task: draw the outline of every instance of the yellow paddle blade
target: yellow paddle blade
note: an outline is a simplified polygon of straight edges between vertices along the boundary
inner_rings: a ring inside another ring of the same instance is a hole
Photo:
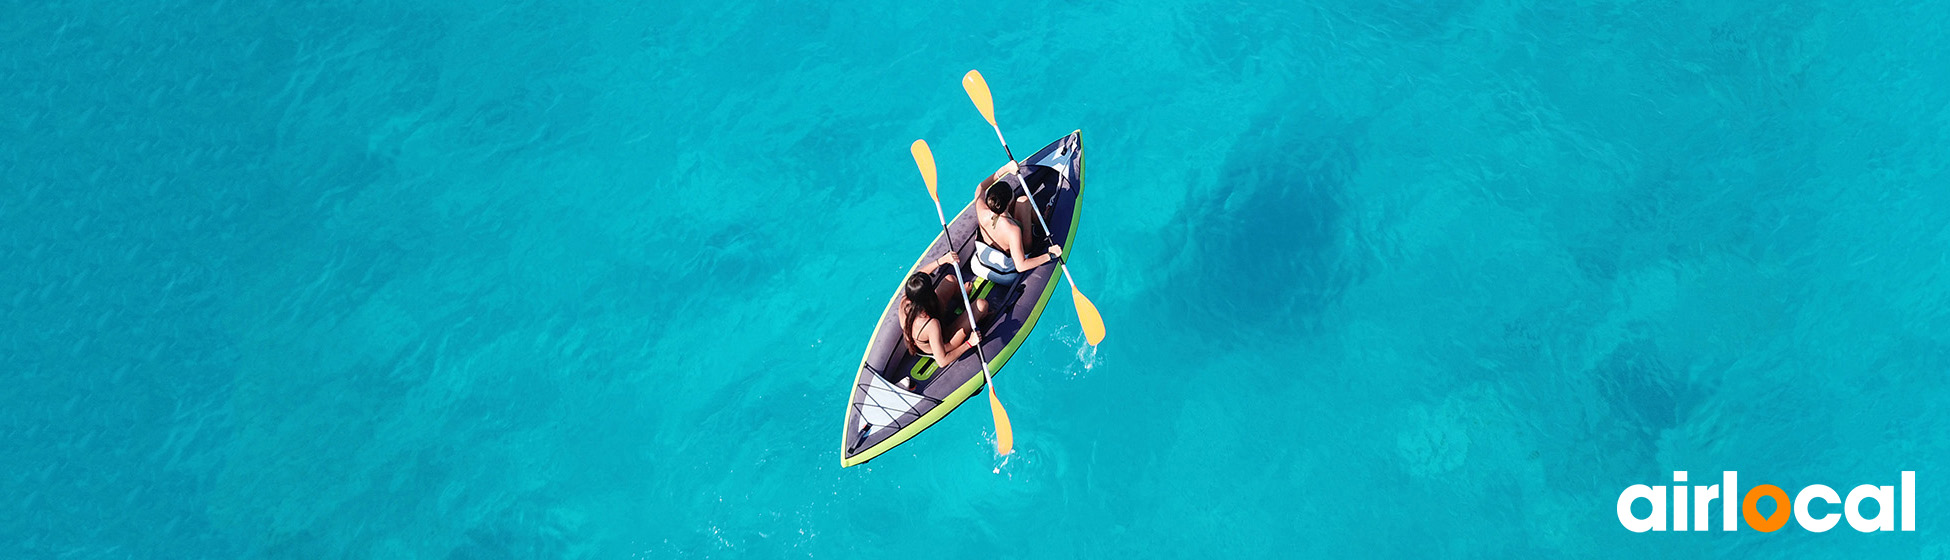
[[[970,70],[964,77],[962,83],[965,90],[970,98],[988,122],[994,127],[998,126],[994,113],[992,97],[989,88],[981,74],[976,70]]]
[[[1101,316],[1095,306],[1072,284],[1072,293],[1078,315],[1088,343],[1093,346],[1097,345],[1104,339],[1106,332]]]
[[[935,199],[938,205],[936,173],[936,165],[930,149],[924,139],[917,139],[911,146],[911,152],[919,170],[924,179],[931,197]]]
[[[1013,452],[1013,439],[1012,428],[1006,412],[995,393],[994,386],[990,385],[988,392],[991,404],[993,418],[997,431],[996,447],[999,456],[1007,456]]]

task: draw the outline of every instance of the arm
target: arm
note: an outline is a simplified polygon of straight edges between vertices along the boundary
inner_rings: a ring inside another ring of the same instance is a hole
[[[991,175],[987,182],[991,183],[1009,174],[1014,173],[1018,170],[1018,163],[1011,161],[998,169],[998,171]]]
[[[934,345],[930,353],[941,367],[946,367],[961,357],[980,340],[979,331],[971,331],[972,336],[963,337],[963,343],[953,344],[948,335],[962,326],[951,321],[969,322],[971,316],[964,314],[957,317],[934,321],[927,327],[930,340]],[[937,288],[936,296],[944,301],[953,300],[957,305],[966,302],[966,295],[958,271],[955,277],[946,279]]]
[[[974,200],[978,201],[982,200],[983,192],[987,186],[1007,175],[1016,172],[1018,168],[1016,162],[1012,161],[1009,163],[1005,164],[985,180],[978,182],[974,198]]]
[[[954,275],[956,280],[959,280],[961,276],[958,254],[951,249],[919,271],[932,273],[934,269],[944,264],[955,264],[956,267]]]
[[[917,265],[915,272],[927,272],[931,273],[934,269],[944,264],[953,263],[959,265],[958,255],[951,249],[936,259],[924,265]],[[958,267],[956,274],[959,279],[960,272]]]
[[[1051,261],[1055,257],[1061,255],[1061,246],[1052,245],[1049,252],[1033,258],[1025,258],[1026,249],[1025,249],[1021,233],[1018,232],[1007,240],[1010,256],[1015,263],[1017,271],[1028,271]]]

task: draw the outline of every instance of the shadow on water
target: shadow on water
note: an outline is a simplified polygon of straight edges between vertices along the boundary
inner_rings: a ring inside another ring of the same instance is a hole
[[[1172,265],[1160,304],[1185,330],[1224,340],[1234,340],[1253,332],[1255,338],[1292,329],[1307,330],[1323,309],[1343,293],[1354,275],[1344,266],[1342,237],[1344,186],[1359,166],[1351,137],[1359,133],[1355,125],[1322,122],[1314,116],[1278,109],[1270,110],[1236,141],[1236,147],[1215,170],[1217,186],[1192,193],[1180,216],[1163,233],[1164,251]]]
[[[1659,356],[1651,342],[1641,341],[1624,344],[1615,349],[1589,372],[1598,383],[1600,392],[1612,412],[1610,416],[1624,431],[1616,435],[1625,439],[1612,445],[1618,455],[1640,454],[1637,459],[1651,461],[1657,454],[1658,441],[1664,432],[1679,425],[1703,401],[1702,389],[1689,383]]]

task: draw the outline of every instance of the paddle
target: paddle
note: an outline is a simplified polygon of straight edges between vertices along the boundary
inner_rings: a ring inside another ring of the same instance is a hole
[[[1077,287],[1072,274],[1067,269],[1067,258],[1059,257],[1058,264],[1072,289],[1073,299],[1087,342],[1093,346],[1098,345],[1107,334],[1101,316],[1093,303],[1084,296]],[[1020,167],[1001,132],[995,118],[991,93],[981,74],[976,70],[971,70],[965,75],[962,83],[967,94],[995,131],[1011,161]],[[1035,214],[1045,233],[1046,242],[1054,244],[1053,240],[1048,238],[1050,230],[1035,202],[1033,194],[1028,193],[1025,181],[1024,194],[1030,201]]]
[[[997,396],[985,354],[981,348],[981,335],[974,317],[974,311],[964,284],[959,282],[960,273],[957,269],[956,275],[960,288],[958,292],[963,300],[977,354],[981,361],[982,371],[989,390],[987,391],[991,405],[993,419],[997,430],[997,455],[1006,457],[1013,452],[1013,438],[1011,425],[1005,409]],[[911,152],[933,200],[945,238],[953,241],[938,198],[935,161],[925,140],[916,140],[911,147]]]

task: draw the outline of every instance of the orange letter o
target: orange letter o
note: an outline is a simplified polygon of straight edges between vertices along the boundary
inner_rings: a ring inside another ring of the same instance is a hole
[[[1742,515],[1749,526],[1761,532],[1773,532],[1785,526],[1792,514],[1792,503],[1783,489],[1773,485],[1763,484],[1750,489],[1743,499]],[[1772,497],[1778,505],[1772,516],[1762,517],[1756,508],[1758,500],[1763,497]]]

